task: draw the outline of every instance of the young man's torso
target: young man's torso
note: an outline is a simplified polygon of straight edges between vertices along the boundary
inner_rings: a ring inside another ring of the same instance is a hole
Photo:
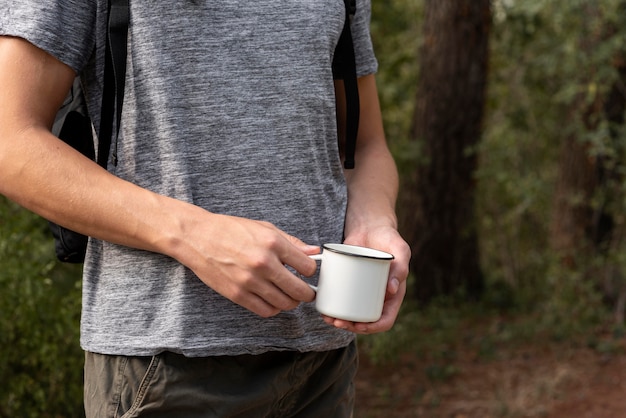
[[[244,3],[236,1],[185,0],[173,3],[160,0],[148,2],[130,1],[130,21],[125,101],[119,140],[111,149],[118,162],[108,167],[115,175],[158,193],[192,203],[216,213],[267,221],[310,244],[342,241],[347,192],[337,148],[334,92],[331,65],[334,48],[344,23],[345,11],[342,0],[311,0],[300,2],[266,0]],[[346,346],[354,336],[326,325],[310,303],[266,320],[227,300],[202,283],[187,269],[168,257],[91,240],[85,268],[81,343],[86,350],[107,354],[152,355],[168,350],[190,356],[231,355],[279,350],[320,351]],[[23,36],[83,74],[90,110],[97,127],[98,121],[106,20],[106,0],[78,1],[0,0],[8,12],[0,20],[0,34]],[[368,31],[369,1],[359,1],[353,28],[360,76],[377,71]]]

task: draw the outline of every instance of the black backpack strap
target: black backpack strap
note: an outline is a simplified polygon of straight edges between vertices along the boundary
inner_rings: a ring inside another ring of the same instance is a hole
[[[117,143],[117,137],[119,133],[123,103],[125,85],[128,29],[130,16],[129,5],[129,0],[110,0],[109,5],[109,11],[106,50],[104,76],[104,82],[101,119],[100,124],[98,154],[97,161],[99,165],[106,168],[113,135],[113,125],[115,129],[114,143]],[[116,150],[113,156],[114,164],[117,164]]]
[[[356,12],[356,0],[344,0],[346,12],[346,21],[335,51],[333,63],[333,73],[335,78],[343,80],[346,99],[346,135],[344,168],[349,169],[353,169],[355,165],[355,154],[356,144],[360,114],[360,106],[356,68],[356,62],[350,25],[352,18]]]

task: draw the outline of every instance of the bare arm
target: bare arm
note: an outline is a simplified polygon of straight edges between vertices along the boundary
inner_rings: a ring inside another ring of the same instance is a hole
[[[66,65],[22,39],[0,36],[0,120],[0,192],[25,207],[59,224],[97,238],[124,245],[169,255],[193,270],[208,286],[235,302],[262,316],[270,316],[295,307],[302,301],[309,301],[315,296],[307,285],[284,268],[286,263],[307,276],[315,272],[316,264],[305,255],[316,250],[266,223],[213,214],[193,205],[153,193],[115,177],[52,135],[50,129],[55,115],[74,79],[74,72]],[[240,248],[248,248],[244,255]]]
[[[366,246],[390,252],[395,256],[390,273],[386,300],[382,318],[378,322],[371,324],[359,324],[328,318],[327,322],[341,328],[363,333],[381,332],[391,328],[396,318],[406,291],[406,282],[410,252],[408,245],[397,232],[397,220],[395,212],[395,206],[398,190],[398,176],[395,163],[387,146],[385,138],[375,79],[372,74],[359,79],[359,90],[361,106],[361,112],[356,153],[356,167],[352,170],[345,170],[348,186],[348,206],[345,231],[346,243]],[[343,107],[344,100],[342,88],[337,88],[339,110]],[[340,110],[339,117],[342,121],[345,116]]]

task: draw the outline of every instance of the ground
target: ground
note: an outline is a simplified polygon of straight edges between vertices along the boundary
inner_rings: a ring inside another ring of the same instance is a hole
[[[361,354],[361,365],[357,380],[357,406],[354,418],[402,417],[463,418],[535,417],[550,418],[626,418],[626,346],[623,341],[610,338],[608,343],[593,344],[543,341],[534,341],[496,350],[493,356],[481,356],[471,349],[456,351],[455,356],[444,365],[437,366],[417,355],[405,354],[394,364],[373,364],[366,354]]]

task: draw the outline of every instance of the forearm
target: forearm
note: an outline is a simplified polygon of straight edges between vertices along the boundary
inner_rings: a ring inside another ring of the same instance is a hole
[[[355,169],[346,173],[348,185],[348,206],[346,224],[346,235],[374,227],[386,227],[397,228],[397,219],[395,211],[395,206],[398,190],[398,175],[394,161],[387,149],[373,144],[360,151],[358,161]]]
[[[371,136],[359,146],[356,161],[356,168],[346,173],[349,200],[345,228],[345,239],[347,243],[380,249],[395,255],[390,270],[383,314],[380,320],[375,323],[362,324],[325,317],[326,322],[337,327],[359,333],[373,333],[386,331],[391,328],[398,314],[406,289],[406,281],[410,256],[410,250],[397,231],[397,220],[395,212],[395,204],[398,191],[398,174],[393,160],[382,135],[382,129],[373,129],[362,134]]]
[[[133,247],[166,253],[171,252],[183,226],[177,218],[190,206],[158,195],[117,178],[57,139],[43,127],[32,126],[21,130],[0,129],[0,179],[0,192],[30,210],[50,220],[77,231],[97,238]]]
[[[361,233],[374,227],[386,227],[397,228],[397,220],[395,212],[395,206],[398,190],[398,176],[396,166],[387,145],[384,132],[376,85],[374,76],[367,76],[359,79],[359,87],[361,102],[361,114],[356,152],[356,165],[354,169],[346,171],[346,176],[348,188],[348,205],[346,225],[346,237],[356,233]]]
[[[49,130],[55,115],[75,77],[73,70],[43,51],[22,39],[0,36],[0,104],[0,193],[38,214],[59,224],[90,236],[133,247],[174,255],[186,228],[193,228],[180,221],[194,218],[188,212],[196,213],[201,210],[188,204],[160,196],[115,177],[52,135]]]

